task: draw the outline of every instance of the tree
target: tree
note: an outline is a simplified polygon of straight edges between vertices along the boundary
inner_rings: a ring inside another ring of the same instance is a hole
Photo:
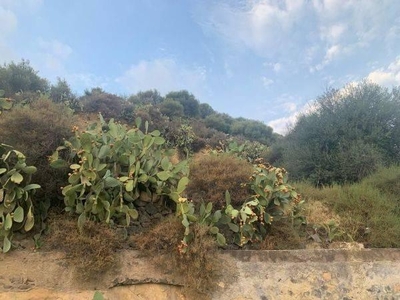
[[[231,126],[233,119],[233,118],[226,114],[216,113],[210,115],[206,117],[205,122],[206,126],[214,129],[228,134],[231,133]]]
[[[86,90],[84,96],[80,99],[83,105],[83,111],[91,113],[101,113],[105,119],[116,118],[120,118],[126,103],[125,103],[124,99],[116,95],[105,92],[100,88],[93,88],[90,90]]]
[[[231,129],[231,133],[234,135],[242,135],[248,139],[259,142],[265,144],[271,144],[274,140],[273,132],[272,128],[259,121],[252,120],[241,118],[236,118],[232,124]]]
[[[194,95],[185,90],[181,90],[183,91],[177,91],[168,93],[165,97],[168,98],[178,101],[183,107],[185,116],[194,118],[199,116],[200,113],[199,108],[199,102],[194,96]]]
[[[156,105],[161,103],[165,100],[164,99],[157,90],[153,89],[155,90],[150,90],[142,92],[143,91],[141,91],[136,94],[129,97],[127,101],[137,106],[138,105],[145,105],[149,104]]]
[[[199,110],[200,116],[203,120],[204,119],[208,116],[216,112],[214,110],[209,104],[205,103],[201,103],[199,106]]]
[[[49,91],[49,84],[47,80],[42,78],[37,75],[38,72],[33,69],[30,65],[29,60],[23,60],[17,64],[13,62],[0,66],[0,86],[5,92],[5,97],[11,97],[15,94],[19,92],[35,92],[39,91],[43,93]]]
[[[184,114],[184,108],[181,103],[175,100],[168,98],[166,100],[162,102],[159,106],[160,110],[161,113],[171,119],[179,117],[182,117]]]
[[[57,78],[57,82],[56,84],[51,86],[50,91],[50,97],[54,102],[58,103],[62,103],[66,101],[70,101],[76,98],[77,97],[73,94],[69,85],[65,79]]]
[[[283,152],[283,160],[292,177],[296,179],[308,178],[316,184],[326,184],[352,182],[357,181],[375,170],[381,162],[387,164],[400,160],[400,153],[399,149],[400,141],[399,129],[400,125],[400,98],[396,88],[390,92],[384,88],[372,83],[363,82],[355,86],[347,86],[340,90],[330,89],[314,103],[312,110],[299,118],[284,140],[285,148]]]

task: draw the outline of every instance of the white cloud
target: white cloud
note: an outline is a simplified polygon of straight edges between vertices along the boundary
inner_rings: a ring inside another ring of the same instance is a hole
[[[264,76],[261,79],[264,87],[266,88],[270,88],[268,87],[274,83],[274,81],[273,80]]]
[[[287,102],[283,104],[283,106],[285,109],[287,111],[291,113],[296,111],[297,107],[297,104],[294,102]]]
[[[329,64],[337,57],[343,52],[341,46],[337,45],[332,45],[334,46],[329,47],[326,51],[323,61],[315,66],[310,68],[311,73],[315,72],[313,71],[318,71],[323,69],[323,68]]]
[[[273,70],[277,73],[281,71],[282,69],[282,65],[279,63],[275,63],[273,66]]]
[[[70,46],[57,40],[46,41],[41,38],[38,41],[40,52],[41,62],[49,73],[59,73],[65,70],[65,64],[68,58],[71,54],[73,52]]]
[[[40,8],[43,4],[44,0],[0,0],[0,7],[16,10],[30,11],[33,10]]]
[[[199,22],[207,31],[212,31],[222,36],[230,42],[239,46],[244,46],[253,50],[262,56],[267,56],[272,52],[277,52],[283,45],[284,33],[289,33],[296,25],[301,24],[300,19],[304,12],[304,0],[294,1],[288,1],[281,7],[278,2],[264,1],[252,1],[248,0],[244,5],[237,5],[229,1],[216,1],[210,6],[209,4],[204,10],[204,14]]]
[[[221,0],[204,3],[197,12],[196,17],[206,33],[215,34],[222,37],[232,45],[236,45],[238,50],[248,49],[263,57],[284,56],[289,61],[303,61],[303,65],[313,71],[320,70],[333,62],[356,52],[372,44],[380,46],[381,42],[387,40],[388,47],[399,34],[398,15],[400,8],[400,1],[396,0],[360,0],[283,0],[279,1],[265,0],[245,0],[238,2]]]
[[[267,63],[267,62],[263,64],[264,66],[272,69],[275,73],[279,73],[282,69],[282,64],[277,62],[278,63]]]
[[[310,112],[315,111],[316,107],[313,101],[308,101],[307,103],[298,109],[297,103],[292,102],[284,103],[283,105],[289,113],[289,115],[268,122],[268,125],[272,127],[274,131],[280,134],[284,135],[288,133],[289,129],[294,126],[299,116],[303,114],[312,113]]]
[[[17,54],[12,45],[12,39],[15,35],[18,29],[18,15],[21,13],[31,13],[37,9],[42,5],[43,1],[41,0],[22,0],[18,1],[14,0],[0,0],[0,18],[1,22],[0,37],[0,63],[6,63],[20,58]]]
[[[16,15],[10,10],[1,6],[0,2],[0,18],[1,22],[0,39],[0,64],[7,62],[16,58],[14,52],[12,48],[7,41],[9,37],[16,31],[18,25],[18,21]]]
[[[172,59],[155,59],[157,60],[148,61],[144,60],[132,66],[121,76],[116,79],[116,82],[124,86],[127,91],[131,93],[137,92],[141,90],[156,89],[162,93],[166,93],[173,90],[178,90],[185,89],[199,95],[204,88],[206,76],[206,71],[204,68],[200,67],[189,68],[180,66]]]
[[[270,121],[267,125],[273,128],[273,131],[280,134],[284,135],[287,134],[290,128],[295,122],[297,119],[297,114],[293,114],[287,117],[284,117]]]
[[[400,55],[396,60],[389,64],[388,68],[383,68],[377,69],[372,72],[367,76],[367,80],[371,81],[384,86],[390,87],[395,86],[399,86],[400,84]]]
[[[67,73],[66,75],[65,73],[65,78],[71,85],[72,86],[79,87],[80,90],[89,89],[96,87],[99,87],[103,89],[107,89],[111,80],[110,78],[107,78],[90,73],[73,73],[71,74]]]
[[[1,23],[0,38],[4,38],[13,33],[17,29],[18,21],[16,16],[12,11],[1,6],[0,7],[0,17]]]
[[[340,41],[341,38],[344,34],[347,27],[345,24],[338,23],[340,24],[334,24],[330,26],[326,27],[325,26],[321,26],[320,31],[321,39],[326,41],[331,44],[334,44]]]
[[[68,57],[72,52],[72,48],[68,45],[61,42],[57,40],[46,41],[42,39],[39,39],[39,44],[42,49],[47,51],[47,52],[56,57],[62,59],[67,59]]]

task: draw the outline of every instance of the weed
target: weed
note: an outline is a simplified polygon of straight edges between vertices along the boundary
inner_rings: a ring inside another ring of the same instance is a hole
[[[304,248],[305,239],[300,236],[300,232],[299,228],[295,227],[289,219],[283,219],[271,223],[267,237],[263,241],[259,243],[254,244],[254,248],[258,250],[279,250],[296,249],[300,249]]]
[[[77,279],[86,281],[99,279],[109,269],[118,265],[117,257],[114,252],[121,247],[121,238],[117,235],[115,231],[105,224],[98,223],[93,221],[88,221],[84,224],[82,232],[79,232],[76,223],[76,219],[69,217],[65,215],[54,215],[50,217],[49,224],[49,232],[45,239],[46,247],[65,251],[68,259],[75,268]]]
[[[217,246],[213,237],[209,235],[209,227],[195,223],[191,228],[193,235],[190,245],[185,253],[178,251],[185,230],[180,221],[175,217],[171,217],[164,220],[158,224],[148,232],[131,237],[137,248],[141,250],[150,257],[152,257],[155,264],[161,265],[167,270],[183,278],[184,285],[188,292],[199,292],[205,294],[210,292],[215,286],[215,279],[221,270],[221,265],[217,258]]]

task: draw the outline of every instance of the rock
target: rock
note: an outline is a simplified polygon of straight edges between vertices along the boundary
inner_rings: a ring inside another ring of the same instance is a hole
[[[152,203],[148,203],[145,207],[147,213],[151,216],[152,215],[156,215],[154,214],[158,213],[158,208]]]

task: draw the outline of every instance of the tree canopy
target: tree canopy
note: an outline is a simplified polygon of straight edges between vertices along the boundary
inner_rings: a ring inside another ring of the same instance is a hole
[[[47,80],[39,76],[37,71],[36,71],[30,66],[30,62],[27,60],[23,60],[19,63],[10,62],[11,63],[0,66],[0,86],[2,90],[4,90],[6,97],[9,97],[16,93],[21,92],[25,92],[29,91],[36,92],[38,91],[43,92],[47,92],[49,89],[49,84]]]
[[[389,164],[400,159],[400,95],[398,89],[388,90],[376,84],[364,82],[357,85],[349,85],[340,90],[334,89],[329,90],[316,101],[309,112],[302,115],[284,139],[283,156],[283,161],[292,176],[297,179],[308,178],[316,184],[326,184],[350,182],[357,181],[375,170],[382,163]]]

